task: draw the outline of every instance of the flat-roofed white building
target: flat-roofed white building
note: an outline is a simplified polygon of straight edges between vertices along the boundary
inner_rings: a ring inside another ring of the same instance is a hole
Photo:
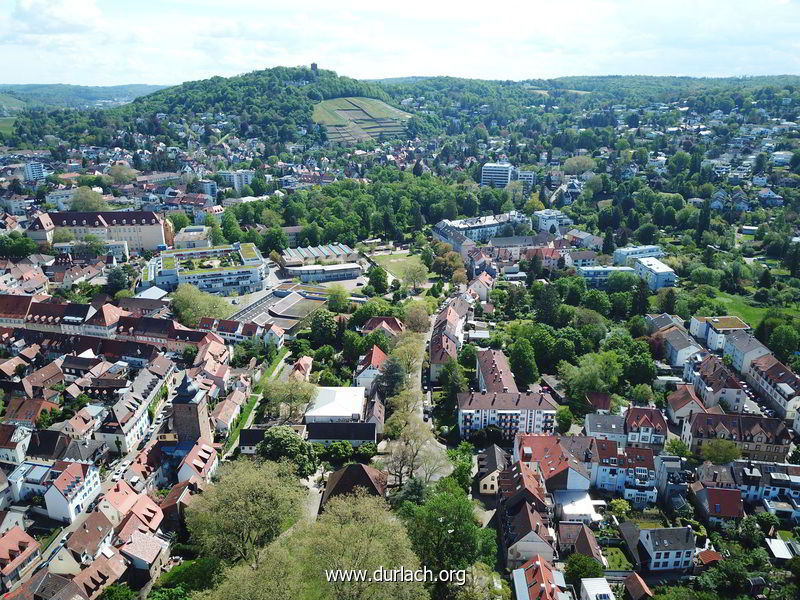
[[[645,281],[653,292],[666,287],[674,287],[677,281],[677,277],[674,270],[656,258],[652,257],[637,258],[634,266],[635,274]]]
[[[605,286],[610,275],[614,273],[626,273],[635,274],[634,268],[621,266],[588,266],[577,268],[577,274],[584,278],[588,287],[601,288]]]
[[[573,221],[567,215],[556,209],[546,208],[546,209],[535,211],[534,216],[537,221],[537,227],[538,231],[551,231],[554,226],[557,233],[561,228],[573,225]]]
[[[329,281],[352,279],[359,277],[362,273],[362,267],[357,263],[345,263],[341,264],[321,265],[312,264],[299,266],[287,267],[283,270],[292,278],[297,277],[304,283],[319,283]]]
[[[319,386],[315,389],[313,397],[305,413],[305,423],[363,422],[366,404],[365,387],[329,387]]]
[[[624,266],[636,259],[649,257],[658,258],[665,256],[665,254],[661,247],[657,245],[643,245],[641,246],[629,246],[616,249],[613,254],[613,261],[615,265],[620,265]]]

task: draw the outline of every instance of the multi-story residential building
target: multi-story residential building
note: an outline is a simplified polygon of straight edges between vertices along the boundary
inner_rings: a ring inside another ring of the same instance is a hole
[[[32,161],[26,163],[24,167],[24,176],[26,181],[40,181],[45,179],[44,165],[39,162]]]
[[[573,221],[565,214],[558,210],[547,208],[533,212],[536,219],[536,226],[538,231],[545,232],[558,233],[562,228],[566,228],[573,225]]]
[[[127,261],[130,253],[127,241],[123,240],[122,241],[106,240],[106,252],[111,254],[116,260],[122,262]],[[51,244],[56,254],[74,254],[81,242],[76,240],[72,240],[68,242],[58,242]]]
[[[470,435],[491,425],[500,429],[505,439],[512,440],[517,433],[545,433],[553,431],[556,411],[560,407],[549,395],[538,392],[466,392],[458,395],[458,417],[459,431],[462,438],[468,439]]]
[[[682,327],[676,326],[671,326],[656,333],[655,337],[663,339],[664,345],[664,356],[669,365],[675,369],[683,370],[686,363],[693,355],[703,351],[702,346],[693,339]]]
[[[800,378],[789,368],[771,354],[767,354],[752,361],[746,375],[747,380],[774,409],[780,417],[793,421],[797,415],[800,404]]]
[[[478,387],[481,392],[487,392],[492,393],[496,392],[511,393],[519,392],[516,384],[507,359],[504,353],[500,350],[487,349],[476,352],[476,370],[478,381]]]
[[[216,181],[212,180],[199,180],[198,183],[200,187],[202,193],[214,199],[217,199],[218,187]]]
[[[708,354],[704,356],[699,353],[686,362],[684,368],[683,379],[692,386],[706,408],[721,404],[725,410],[736,412],[742,412],[747,396],[739,381],[717,356]]]
[[[596,487],[621,494],[635,506],[640,507],[656,502],[658,495],[656,487],[656,477],[653,450],[646,448],[621,448],[616,442],[607,440],[597,440],[598,463],[593,472],[593,483]]]
[[[585,250],[581,251],[575,251],[570,253],[565,256],[565,265],[577,268],[582,267],[590,267],[595,265],[597,253],[591,250]]]
[[[750,332],[741,330],[739,331],[734,331],[725,335],[725,342],[723,352],[723,357],[730,357],[731,361],[731,366],[739,373],[745,374],[749,371],[751,363],[755,360],[771,353],[769,349],[756,339]]]
[[[667,424],[663,414],[660,410],[653,408],[637,407],[633,406],[627,409],[625,416],[625,431],[627,435],[627,446],[637,448],[649,448],[657,452],[663,448],[667,432]]]
[[[513,210],[502,214],[468,218],[459,220],[451,220],[445,219],[436,224],[434,228],[434,236],[449,243],[450,236],[449,231],[457,231],[467,238],[477,242],[485,242],[500,235],[507,226],[515,227],[521,225],[531,226],[531,219],[526,214]]]
[[[525,192],[529,192],[536,183],[536,173],[532,171],[525,171],[513,166],[507,162],[501,162],[497,163],[485,163],[482,168],[481,173],[481,185],[499,188],[503,188],[513,181],[523,181]]]
[[[613,264],[620,266],[630,266],[636,259],[649,257],[656,258],[664,257],[665,253],[659,245],[644,245],[642,246],[629,246],[616,249],[613,254]]]
[[[77,191],[77,188],[68,188],[66,189],[62,189],[51,191],[46,195],[45,200],[48,204],[52,204],[56,205],[59,211],[69,211],[72,199]]]
[[[353,385],[367,390],[367,395],[370,396],[373,391],[377,379],[380,374],[384,364],[388,358],[386,354],[376,345],[374,345],[364,356],[360,357],[359,362],[355,370],[353,378]]]
[[[0,537],[0,579],[4,591],[9,591],[27,576],[41,558],[40,548],[38,542],[24,531],[21,527],[15,526]]]
[[[101,491],[101,484],[98,469],[92,465],[76,462],[69,462],[60,460],[53,463],[30,461],[22,462],[9,476],[11,492],[15,502],[23,501],[35,495],[43,496],[49,517],[55,520],[71,523],[76,517]]]
[[[174,289],[185,283],[193,285],[203,291],[216,294],[227,295],[232,293],[243,294],[264,290],[269,271],[259,250],[251,243],[235,243],[231,245],[168,250],[153,258],[144,266],[141,286],[145,288],[155,285],[164,289]]]
[[[101,482],[98,468],[93,465],[75,462],[71,463],[63,463],[59,460],[51,470],[51,477],[56,477],[44,495],[48,516],[52,519],[72,523],[101,492]]]
[[[652,572],[671,571],[686,571],[692,567],[695,550],[695,536],[691,527],[683,527],[648,529],[639,529],[634,522],[627,521],[621,525],[622,536],[631,554],[634,558],[634,569],[644,568]]]
[[[220,171],[217,173],[222,179],[224,184],[239,191],[246,185],[251,185],[255,174],[255,170],[243,170],[229,171]]]
[[[725,439],[734,442],[741,452],[742,456],[753,460],[784,461],[792,439],[784,420],[739,414],[695,414],[684,420],[680,438],[694,453],[698,453],[704,443],[714,439]]]
[[[245,322],[234,320],[216,319],[205,317],[198,322],[197,329],[214,332],[227,342],[235,343],[254,338],[263,340],[264,345],[273,344],[279,349],[283,346],[285,338],[285,330],[274,324],[259,325],[252,322]]]
[[[587,436],[595,438],[598,440],[609,440],[617,443],[620,447],[624,447],[627,442],[627,435],[624,428],[625,424],[624,417],[617,415],[590,413],[586,415],[584,422],[584,430]]]
[[[636,274],[634,268],[623,266],[590,266],[586,267],[578,267],[577,274],[585,279],[587,286],[593,288],[603,288],[607,283],[609,276],[614,273],[628,273],[634,275]]]
[[[773,500],[781,498],[800,500],[800,466],[781,462],[769,462],[743,459],[734,461],[730,468],[734,484],[741,492],[744,501],[748,503],[756,503],[765,500]]]
[[[666,287],[674,287],[677,281],[677,277],[674,270],[656,258],[652,257],[636,258],[634,265],[635,274],[646,282],[651,291],[657,291]]]
[[[68,229],[79,241],[89,235],[93,235],[105,241],[127,241],[130,249],[135,252],[147,250],[155,250],[166,247],[165,227],[171,228],[158,214],[148,211],[126,211],[122,212],[62,212],[41,214],[34,218],[27,233],[37,241],[41,241],[41,236],[54,229]],[[52,233],[49,241],[52,242]]]
[[[693,316],[690,323],[690,333],[697,339],[703,342],[711,352],[723,351],[726,344],[726,337],[736,332],[745,332],[750,330],[750,326],[738,317],[734,316],[700,317]]]
[[[512,586],[516,600],[565,600],[570,596],[563,573],[555,569],[552,564],[547,561],[541,556],[536,555],[519,568],[512,570]]]
[[[32,431],[28,428],[7,423],[2,423],[0,426],[0,462],[9,465],[18,465],[24,461],[31,437]]]

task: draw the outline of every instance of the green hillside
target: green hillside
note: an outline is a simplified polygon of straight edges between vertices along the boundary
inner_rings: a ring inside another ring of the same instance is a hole
[[[22,112],[15,125],[15,133],[20,143],[38,144],[45,135],[54,135],[73,143],[79,142],[103,144],[111,143],[117,129],[124,128],[146,134],[165,136],[172,144],[184,143],[166,123],[155,116],[160,113],[168,115],[171,120],[184,120],[188,123],[213,123],[217,114],[222,113],[226,120],[235,124],[237,136],[259,137],[269,144],[296,140],[298,126],[309,130],[311,140],[324,140],[324,131],[313,132],[312,112],[314,104],[325,99],[354,96],[391,100],[385,91],[378,85],[338,76],[332,71],[313,71],[307,67],[291,68],[278,67],[227,78],[219,77],[183,83],[138,98],[129,104],[103,111],[91,110],[74,111],[31,109]],[[202,141],[207,141],[211,133],[207,131]]]
[[[0,84],[0,110],[17,111],[30,107],[38,107],[42,106],[53,107],[78,108],[104,107],[117,105],[129,102],[138,97],[165,88],[161,85],[136,84],[113,86],[84,86],[61,84]]]

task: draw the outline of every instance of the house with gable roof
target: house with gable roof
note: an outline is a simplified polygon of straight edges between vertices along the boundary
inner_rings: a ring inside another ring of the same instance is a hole
[[[672,423],[678,425],[684,419],[695,413],[705,413],[706,409],[701,399],[695,394],[693,386],[689,384],[678,384],[676,390],[667,395],[667,405],[666,412],[668,417]]]
[[[476,293],[481,302],[486,302],[488,299],[489,293],[492,289],[494,284],[494,279],[489,273],[484,271],[475,277],[469,284],[468,289]]]
[[[353,378],[353,386],[366,388],[368,397],[372,395],[376,381],[388,357],[377,345],[373,345],[365,356],[360,357],[359,362],[355,370]]]
[[[88,465],[83,463],[58,461],[51,468],[51,478],[55,477],[44,494],[48,515],[52,519],[72,523],[101,492],[101,482],[98,468],[93,465]]]
[[[206,483],[209,483],[219,464],[219,460],[218,455],[215,449],[200,439],[183,459],[178,469],[178,482],[186,481],[194,477]]]
[[[625,415],[625,432],[627,436],[627,446],[637,448],[650,448],[656,452],[660,451],[665,444],[667,432],[667,425],[663,413],[656,408],[634,407],[627,408]]]
[[[566,583],[563,573],[555,569],[553,565],[542,557],[537,555],[533,557],[520,567],[512,571],[512,586],[516,600],[573,600]]]

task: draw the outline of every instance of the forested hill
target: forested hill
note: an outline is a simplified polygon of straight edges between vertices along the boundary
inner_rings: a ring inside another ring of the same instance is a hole
[[[764,88],[800,88],[800,76],[794,75],[726,77],[632,76],[608,75],[610,76],[578,76],[560,77],[547,81],[549,87],[565,90],[573,90],[602,93],[618,99],[670,102],[692,96],[721,93],[730,95],[748,92]]]
[[[211,124],[221,121],[234,122],[236,126],[235,134],[242,137],[258,137],[269,143],[293,141],[299,127],[307,129],[311,140],[324,140],[324,132],[315,130],[311,118],[314,103],[324,99],[348,96],[362,96],[392,101],[379,85],[337,76],[333,71],[278,67],[227,78],[220,77],[188,82],[138,98],[130,104],[103,111],[79,111],[35,109],[24,111],[15,122],[14,134],[19,143],[41,144],[45,136],[52,135],[72,143],[107,145],[116,139],[116,131],[122,129],[132,132],[159,136],[171,144],[181,145],[183,130],[170,126],[168,122],[179,123],[185,128],[197,124],[206,129],[202,140],[207,142],[211,135]],[[118,140],[127,146],[130,140]]]
[[[83,110],[29,108],[19,113],[12,136],[0,140],[13,147],[51,147],[63,139],[69,144],[115,145],[133,149],[136,145],[134,134],[143,134],[169,145],[184,146],[190,137],[201,144],[215,143],[231,136],[262,139],[275,152],[284,143],[301,141],[306,144],[326,141],[326,131],[312,122],[313,104],[325,99],[356,96],[379,99],[413,114],[406,124],[409,136],[455,135],[465,133],[479,125],[505,127],[513,123],[528,123],[528,129],[539,130],[549,125],[543,115],[550,112],[567,121],[580,112],[607,115],[598,121],[576,123],[581,127],[611,124],[610,105],[620,102],[635,108],[658,102],[685,100],[688,107],[702,114],[718,109],[728,112],[734,107],[762,107],[784,117],[779,101],[800,94],[800,77],[791,75],[738,78],[707,78],[638,76],[570,77],[516,81],[499,81],[442,77],[409,77],[370,81],[361,81],[336,75],[333,71],[278,67],[227,78],[219,77],[183,83],[135,99],[132,103],[105,110]]]
[[[0,84],[0,94],[19,101],[5,103],[0,99],[0,105],[10,110],[36,106],[62,107],[73,108],[86,108],[100,106],[106,103],[110,105],[129,102],[136,98],[167,87],[162,85],[136,84],[109,86],[86,86],[62,84]]]

